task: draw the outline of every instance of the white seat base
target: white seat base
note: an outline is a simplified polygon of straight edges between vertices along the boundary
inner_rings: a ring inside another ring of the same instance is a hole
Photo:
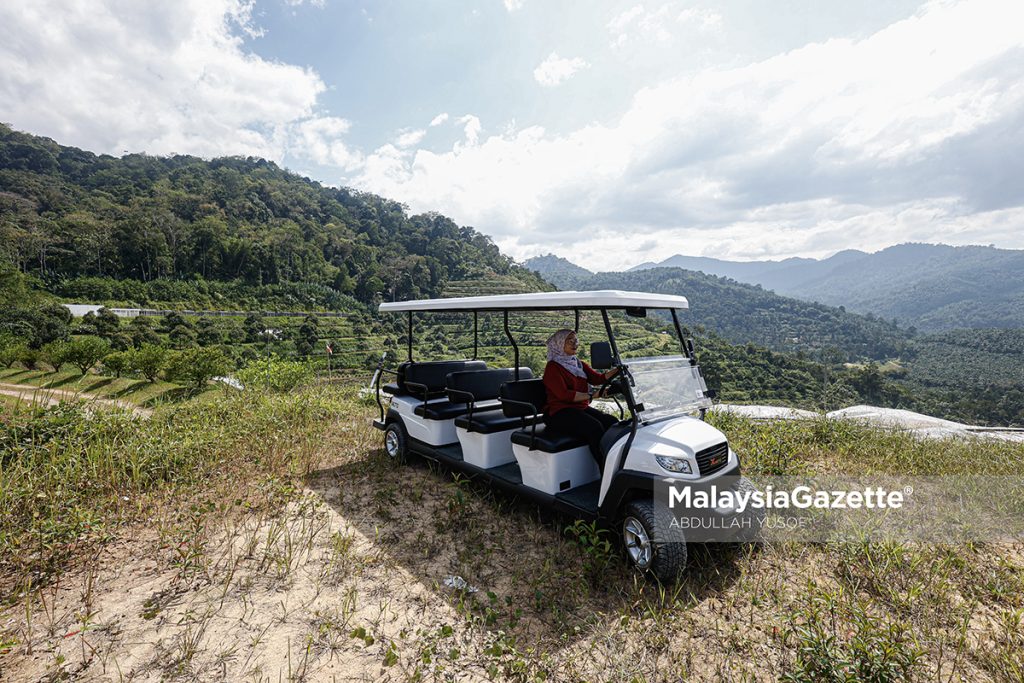
[[[520,466],[523,484],[552,495],[581,486],[596,480],[600,477],[600,472],[589,448],[584,446],[556,453],[549,453],[538,450],[530,450],[528,446],[512,444],[513,453]]]
[[[433,420],[424,418],[415,414],[415,408],[423,404],[423,400],[408,396],[396,396],[392,398],[391,405],[400,415],[410,437],[432,446],[444,446],[458,442],[454,418],[446,420]],[[428,404],[446,402],[446,397],[428,401]]]
[[[516,458],[513,452],[510,436],[514,429],[486,434],[471,432],[461,427],[456,427],[457,436],[461,445],[463,458],[465,462],[484,469],[488,469],[513,462]]]

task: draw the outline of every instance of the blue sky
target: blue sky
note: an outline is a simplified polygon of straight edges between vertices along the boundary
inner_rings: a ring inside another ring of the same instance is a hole
[[[352,186],[402,201],[414,212],[436,210],[487,234],[516,259],[553,251],[592,269],[618,269],[679,253],[741,259],[825,256],[844,248],[873,250],[907,240],[1024,248],[1024,30],[1024,4],[1016,0],[696,2],[689,0],[561,2],[557,0],[481,0],[473,3],[328,0],[184,0],[172,3],[41,0],[0,5],[0,118],[14,127],[98,152],[262,156],[327,184]]]

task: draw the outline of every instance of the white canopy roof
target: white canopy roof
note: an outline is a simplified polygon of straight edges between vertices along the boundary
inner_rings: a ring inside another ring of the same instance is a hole
[[[378,309],[382,312],[428,311],[490,311],[513,310],[547,310],[647,308],[658,309],[688,309],[688,300],[682,296],[612,290],[582,291],[566,291],[418,300],[401,302],[382,303]]]

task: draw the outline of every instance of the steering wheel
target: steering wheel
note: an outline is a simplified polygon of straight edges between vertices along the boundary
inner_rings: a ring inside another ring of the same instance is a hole
[[[619,366],[619,372],[607,379],[603,382],[595,396],[601,396],[606,390],[614,385],[618,385],[619,381],[623,379],[622,368],[623,367]],[[607,393],[606,397],[612,399],[615,403],[619,411],[619,420],[624,419],[625,413],[623,406],[615,395]],[[615,387],[617,393],[622,393],[621,385]]]

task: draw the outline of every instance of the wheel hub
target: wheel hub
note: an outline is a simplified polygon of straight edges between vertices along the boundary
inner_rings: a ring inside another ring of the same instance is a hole
[[[390,430],[385,434],[385,449],[388,455],[393,458],[397,457],[399,449],[399,439],[397,434],[394,431]]]
[[[628,555],[633,563],[641,569],[645,569],[650,565],[652,557],[652,547],[650,539],[642,523],[634,517],[627,517],[623,523],[623,537]]]

